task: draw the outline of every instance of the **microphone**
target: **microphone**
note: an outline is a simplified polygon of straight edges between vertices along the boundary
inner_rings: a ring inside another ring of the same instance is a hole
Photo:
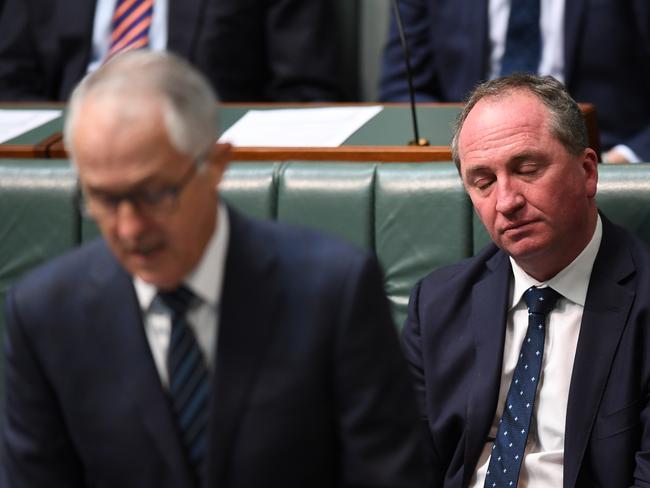
[[[408,146],[429,146],[430,144],[426,138],[420,138],[419,135],[418,124],[416,112],[415,92],[413,87],[411,66],[410,61],[410,52],[407,43],[398,3],[398,0],[392,0],[392,3],[395,15],[397,27],[401,45],[404,52],[404,57],[411,111],[414,136],[414,140],[408,142]]]

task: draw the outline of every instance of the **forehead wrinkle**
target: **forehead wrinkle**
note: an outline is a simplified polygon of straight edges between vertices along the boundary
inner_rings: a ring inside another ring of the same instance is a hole
[[[468,159],[475,158],[480,161],[491,158],[509,150],[514,146],[523,146],[519,152],[523,152],[525,148],[539,145],[540,140],[550,135],[548,127],[548,120],[545,119],[543,110],[535,99],[528,98],[534,103],[531,109],[524,114],[521,110],[521,98],[518,105],[519,110],[513,114],[510,105],[503,100],[497,101],[489,100],[477,105],[468,117],[461,132],[459,140],[461,162],[469,163]]]
[[[511,158],[528,150],[530,142],[537,139],[536,135],[532,132],[525,132],[512,128],[505,130],[494,128],[489,130],[487,134],[482,134],[473,137],[465,145],[461,145],[461,154],[462,160],[468,163],[475,161],[491,160],[496,156],[502,153],[509,153],[514,146],[516,152],[508,157],[509,161]]]

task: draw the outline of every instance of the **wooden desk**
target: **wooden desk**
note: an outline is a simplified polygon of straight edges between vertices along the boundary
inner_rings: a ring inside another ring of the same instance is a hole
[[[234,159],[242,161],[276,160],[367,161],[396,162],[451,161],[451,154],[449,146],[452,133],[452,124],[461,109],[462,104],[419,104],[418,117],[421,136],[429,139],[431,145],[426,147],[407,146],[408,142],[413,138],[410,110],[407,104],[384,104],[384,109],[356,132],[341,146],[333,148],[311,147],[236,147],[233,151]],[[0,157],[33,157],[63,158],[67,157],[60,132],[64,121],[60,118],[5,144],[0,144]],[[224,130],[229,127],[249,109],[268,109],[325,106],[316,104],[224,104],[220,110],[221,124]],[[581,104],[589,134],[590,146],[600,152],[599,136],[595,108],[589,104]],[[356,104],[334,104],[339,105],[360,105]]]
[[[5,158],[45,158],[49,157],[48,152],[49,148],[61,140],[62,118],[59,118],[47,123],[10,140],[4,143],[0,144],[0,157]],[[38,110],[51,109],[64,110],[64,104],[60,103],[53,104],[35,103],[14,103],[4,102],[0,105],[0,109],[15,109],[26,110],[33,109]]]

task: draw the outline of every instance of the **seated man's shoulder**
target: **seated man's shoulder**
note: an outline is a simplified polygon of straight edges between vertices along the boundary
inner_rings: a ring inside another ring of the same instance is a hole
[[[442,290],[459,289],[470,286],[479,281],[492,269],[500,264],[501,260],[508,259],[506,254],[500,251],[498,247],[493,244],[489,244],[472,257],[466,258],[455,263],[439,267],[423,278],[420,283],[421,289]]]
[[[603,216],[603,237],[599,254],[603,254],[603,259],[611,260],[613,255],[623,252],[631,257],[635,266],[637,272],[641,272],[650,273],[650,243],[642,238],[636,233],[618,224],[613,223]]]

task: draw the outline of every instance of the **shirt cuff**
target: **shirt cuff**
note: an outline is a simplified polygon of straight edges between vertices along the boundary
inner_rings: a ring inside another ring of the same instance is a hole
[[[621,144],[615,146],[610,150],[614,150],[622,154],[626,158],[629,163],[638,163],[642,162],[638,156],[632,149],[625,145]],[[603,162],[607,163],[607,159],[603,158]]]

